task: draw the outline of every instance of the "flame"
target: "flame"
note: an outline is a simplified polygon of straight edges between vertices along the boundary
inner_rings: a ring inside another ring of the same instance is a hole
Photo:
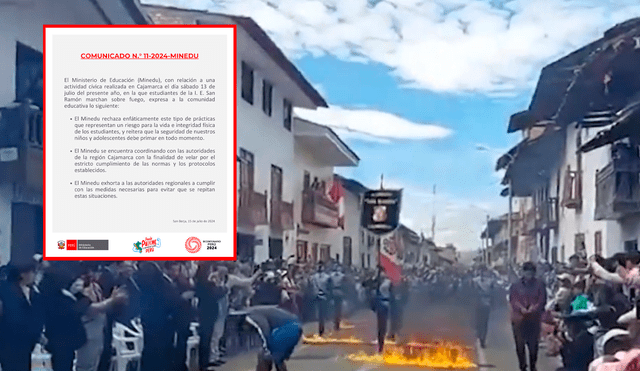
[[[316,345],[323,344],[369,344],[364,341],[353,336],[346,338],[340,338],[322,337],[317,334],[312,335],[314,336],[308,337],[303,337],[303,343],[308,344],[318,344]]]
[[[437,369],[458,369],[458,370],[475,368],[477,365],[473,363],[469,357],[463,350],[465,347],[460,347],[448,344],[438,346],[408,347],[400,347],[392,346],[386,349],[384,353],[380,354],[369,355],[362,351],[358,353],[348,355],[346,359],[357,362],[392,365],[413,366]]]

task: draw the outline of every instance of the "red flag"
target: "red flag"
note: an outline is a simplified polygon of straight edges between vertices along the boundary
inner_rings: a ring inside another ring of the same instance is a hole
[[[401,237],[397,230],[382,237],[380,252],[380,263],[390,280],[395,284],[400,283],[402,276],[402,263],[401,259],[403,246]]]
[[[334,176],[333,180],[328,188],[328,195],[330,199],[338,205],[339,209],[339,220],[338,225],[343,229],[345,228],[344,221],[345,208],[344,207],[344,197],[345,193],[341,183],[338,178]]]

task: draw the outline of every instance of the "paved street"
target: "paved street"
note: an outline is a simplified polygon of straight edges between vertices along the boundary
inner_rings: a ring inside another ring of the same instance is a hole
[[[506,307],[499,307],[491,313],[490,326],[486,347],[484,350],[477,347],[478,363],[481,364],[491,365],[493,367],[481,368],[481,370],[514,371],[519,370],[518,365],[508,311]],[[539,353],[539,360],[537,369],[540,371],[555,371],[561,364],[559,358],[550,358],[545,355],[546,350],[541,347]]]
[[[405,329],[410,332],[409,338],[423,342],[443,339],[473,346],[472,355],[476,364],[488,366],[479,369],[501,371],[518,370],[508,314],[506,307],[502,306],[492,313],[487,348],[483,350],[476,345],[473,327],[473,306],[456,301],[452,301],[448,303],[421,305],[414,303],[414,310],[407,314]],[[372,346],[316,345],[300,344],[288,364],[290,371],[387,370],[415,370],[416,367],[407,366],[403,367],[395,366],[355,363],[346,359],[346,355],[364,350],[371,354],[374,350]],[[348,337],[352,335],[369,340],[375,339],[375,317],[372,311],[361,311],[347,322],[356,328],[341,331],[340,337]],[[230,359],[225,366],[219,367],[219,371],[248,371],[255,370],[255,351]],[[544,349],[541,349],[538,371],[554,371],[559,365],[557,359],[550,359],[544,356]],[[316,330],[316,323],[305,325],[305,334],[310,335]]]
[[[473,329],[472,306],[458,302],[417,306],[421,311],[415,309],[407,314],[405,330],[410,332],[409,337],[415,340],[426,341],[434,341],[438,339],[448,340],[473,346],[473,361],[481,366],[479,370],[518,371],[507,308],[502,305],[492,312],[490,327],[486,349],[480,349],[476,343]],[[417,367],[406,367],[355,363],[346,359],[347,355],[363,350],[369,353],[375,351],[371,346],[319,345],[300,344],[288,364],[290,371],[387,370],[415,370]],[[341,331],[339,335],[329,334],[333,337],[344,337],[355,336],[369,340],[375,339],[375,317],[372,311],[361,311],[347,322],[355,327]],[[219,368],[220,371],[250,371],[255,369],[255,353],[251,352],[230,359],[227,364]],[[545,371],[552,371],[559,367],[559,359],[544,357],[544,349],[541,349],[538,370]],[[305,334],[310,335],[315,332],[317,324],[312,323],[305,326]]]

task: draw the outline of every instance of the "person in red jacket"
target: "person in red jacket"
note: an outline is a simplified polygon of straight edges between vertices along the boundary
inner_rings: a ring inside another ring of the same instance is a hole
[[[511,317],[515,343],[520,369],[522,371],[527,371],[527,367],[525,347],[529,349],[529,371],[536,371],[536,367],[542,315],[546,302],[546,292],[545,287],[541,280],[536,278],[536,266],[531,262],[527,262],[523,264],[523,274],[522,278],[511,285],[509,293],[509,299],[511,310]]]

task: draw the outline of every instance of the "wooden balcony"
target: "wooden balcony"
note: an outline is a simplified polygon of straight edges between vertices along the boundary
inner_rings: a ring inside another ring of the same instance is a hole
[[[315,190],[308,190],[303,192],[302,219],[303,223],[310,224],[326,228],[338,228],[339,224],[339,209],[338,205],[327,198],[323,192]]]
[[[262,194],[249,189],[240,189],[238,192],[238,226],[252,230],[256,225],[268,225],[267,210],[267,193]]]
[[[595,220],[617,220],[633,214],[640,213],[640,186],[639,182],[640,166],[640,160],[636,158],[631,160],[622,161],[618,160],[614,160],[602,169],[596,172],[596,197]]]
[[[293,203],[289,203],[279,200],[271,199],[270,222],[270,226],[273,233],[280,234],[287,230],[294,230]]]

